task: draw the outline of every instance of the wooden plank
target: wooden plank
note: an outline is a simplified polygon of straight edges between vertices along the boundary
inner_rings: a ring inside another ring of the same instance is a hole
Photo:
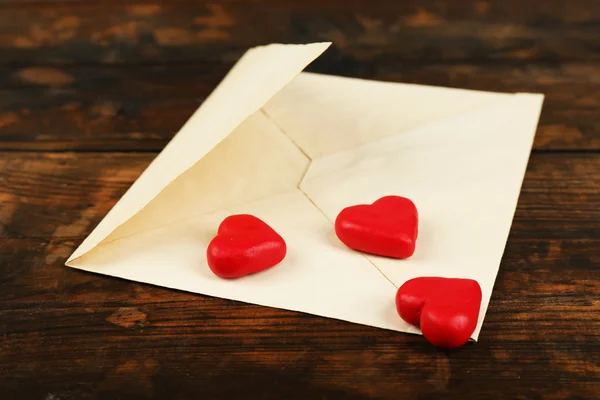
[[[0,237],[62,237],[81,238],[87,235],[105,215],[154,157],[155,153],[10,153],[0,153]],[[588,238],[600,238],[600,158],[595,154],[540,153],[532,155],[524,183],[513,226],[513,233],[520,238],[575,239]]]
[[[217,60],[231,60],[237,58],[247,47],[273,42],[300,42],[332,40],[337,46],[325,57],[330,60],[339,57],[361,60],[382,56],[397,60],[437,61],[562,60],[599,60],[600,4],[594,0],[545,0],[519,1],[493,0],[444,2],[439,0],[381,1],[293,1],[263,0],[259,1],[196,2],[175,3],[165,1],[158,3],[124,4],[120,2],[68,2],[4,5],[0,14],[0,59],[4,63],[42,63],[99,62],[103,63]]]
[[[187,65],[99,67],[84,66],[0,68],[0,150],[149,150],[160,151],[218,83],[233,63],[207,63]],[[600,67],[600,63],[567,63],[552,65],[485,65],[463,64],[452,65],[434,64],[423,64],[376,60],[355,62],[350,60],[318,61],[308,69],[317,72],[389,81],[506,92],[543,92],[546,97],[534,148],[546,150],[600,150]]]
[[[124,67],[120,68],[86,67],[57,68],[53,67],[29,67],[4,70],[0,92],[0,149],[75,150],[161,150],[170,139],[221,80],[231,65],[202,63],[193,66]]]
[[[63,154],[41,153],[0,153],[0,237],[19,237],[23,236],[36,237],[77,237],[88,234],[110,209],[134,181],[156,154],[72,153]]]
[[[514,231],[506,250],[480,341],[457,351],[436,351],[423,338],[304,314],[192,294],[106,277],[66,268],[62,264],[78,242],[72,239],[11,239],[0,241],[0,330],[3,334],[3,345],[0,351],[0,392],[7,398],[88,398],[241,398],[246,391],[267,398],[363,398],[396,399],[400,397],[515,398],[594,398],[600,388],[600,282],[596,279],[599,239],[519,239]]]

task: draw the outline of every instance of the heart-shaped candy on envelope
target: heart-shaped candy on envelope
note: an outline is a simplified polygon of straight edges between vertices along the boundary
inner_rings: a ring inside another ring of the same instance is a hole
[[[283,260],[287,252],[286,244],[282,237],[266,223],[255,216],[243,214],[226,217],[218,228],[218,233],[209,244],[207,251],[207,261],[210,268],[217,276],[224,278],[235,278],[262,271],[274,266]]]
[[[467,342],[476,328],[482,297],[481,288],[477,281],[469,279],[430,277],[419,277],[407,281],[398,289],[396,297],[396,304],[397,310],[403,320],[415,326],[419,327],[427,340],[436,346],[444,348],[454,348],[462,345]]]
[[[353,249],[368,253],[389,257],[404,259],[413,255],[415,248],[418,231],[418,215],[416,207],[410,199],[398,196],[384,196],[370,205],[363,204],[347,207],[340,212],[335,221],[335,230],[338,237],[344,244]]]

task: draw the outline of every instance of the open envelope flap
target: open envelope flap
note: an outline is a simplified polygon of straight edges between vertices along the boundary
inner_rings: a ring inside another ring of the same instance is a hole
[[[500,93],[368,80],[303,72],[277,94],[263,108],[286,133],[309,157],[314,158],[353,148],[418,127],[418,126],[488,105],[513,94]]]
[[[67,264],[91,250],[110,235],[113,231],[139,212],[176,178],[188,170],[259,109],[276,93],[289,82],[328,47],[331,43],[316,43],[305,45],[287,45],[273,44],[248,50],[219,85],[187,122],[158,156],[154,160],[68,260]]]

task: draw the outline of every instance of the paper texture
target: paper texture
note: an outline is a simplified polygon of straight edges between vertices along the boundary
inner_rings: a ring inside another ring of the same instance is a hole
[[[483,299],[479,323],[473,339],[479,335],[515,210],[544,96],[535,94],[505,94],[361,80],[300,72],[329,46],[329,42],[306,45],[270,45],[249,50],[193,116],[66,263],[70,266],[107,275],[203,294],[309,313],[414,334],[420,332],[402,321],[396,313],[394,299],[397,287],[410,278],[421,276],[463,277],[476,279],[482,287]],[[332,222],[341,209],[352,204],[368,203],[390,193],[413,198],[420,212],[419,238],[414,256],[405,261],[366,255],[348,249],[336,238]],[[206,247],[226,215],[248,212],[264,220],[283,236],[289,248],[285,261],[272,269],[236,280],[222,280],[211,273],[206,263]]]

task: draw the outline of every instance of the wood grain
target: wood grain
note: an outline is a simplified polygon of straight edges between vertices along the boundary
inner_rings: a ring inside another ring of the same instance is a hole
[[[524,60],[567,61],[600,60],[598,37],[600,33],[600,3],[594,0],[546,0],[516,1],[488,0],[447,2],[438,0],[382,1],[327,1],[311,0],[299,2],[271,0],[256,1],[210,1],[175,3],[171,2],[128,4],[117,2],[37,3],[33,6],[14,2],[4,6],[0,15],[0,60],[5,63],[55,63],[90,62],[99,63],[234,60],[249,46],[274,42],[334,41],[337,47],[324,57],[331,59],[338,57],[366,60],[381,56],[394,60],[443,61],[447,62]]]
[[[77,153],[70,154],[34,153],[3,153],[0,157],[0,203],[2,220],[0,227],[0,237],[19,237],[23,236],[36,237],[77,237],[88,234],[110,209],[135,180],[156,154],[122,154],[100,153],[93,154]]]
[[[0,232],[0,237],[70,237],[79,238],[90,233],[93,228],[104,216],[156,155],[151,153],[0,153],[0,195],[3,219]],[[600,158],[593,154],[581,154],[543,153],[533,155],[525,178],[518,208],[513,225],[513,230],[519,237],[536,238],[600,238]]]
[[[72,66],[52,67],[32,66],[0,69],[0,150],[109,150],[130,151],[149,150],[160,151],[220,81],[233,63],[206,63],[189,65],[117,67]],[[542,92],[546,97],[534,148],[546,150],[600,150],[600,74],[600,64],[588,63],[566,63],[555,65],[534,65],[507,66],[460,64],[456,65],[436,64],[423,65],[399,62],[381,62],[374,60],[368,62],[317,62],[309,67],[309,71],[380,80],[505,92]]]

